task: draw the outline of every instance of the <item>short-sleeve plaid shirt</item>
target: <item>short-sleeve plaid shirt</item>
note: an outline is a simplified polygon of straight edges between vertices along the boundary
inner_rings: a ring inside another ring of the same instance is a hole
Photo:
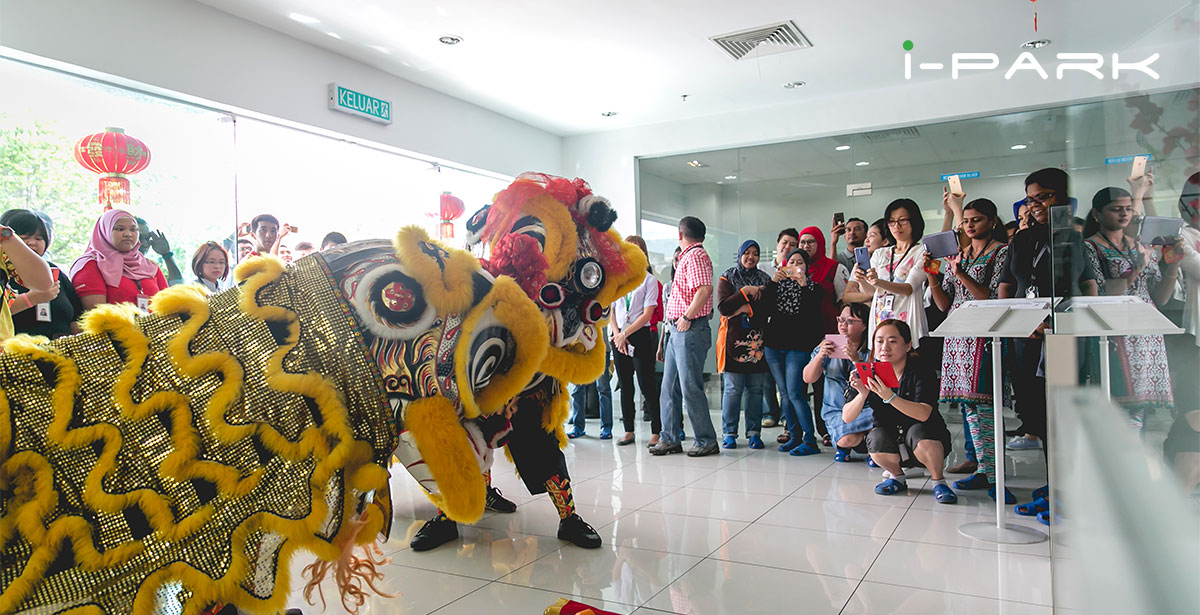
[[[683,252],[677,266],[669,299],[664,315],[667,320],[674,320],[682,317],[694,298],[696,291],[702,286],[712,286],[714,272],[710,257],[700,244],[695,244]],[[697,317],[706,317],[712,313],[712,298],[711,293]]]

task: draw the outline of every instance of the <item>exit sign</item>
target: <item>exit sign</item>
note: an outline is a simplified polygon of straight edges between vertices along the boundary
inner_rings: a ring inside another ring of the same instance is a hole
[[[392,123],[391,105],[389,101],[364,94],[331,82],[328,87],[328,105],[330,109],[358,116],[384,124]]]

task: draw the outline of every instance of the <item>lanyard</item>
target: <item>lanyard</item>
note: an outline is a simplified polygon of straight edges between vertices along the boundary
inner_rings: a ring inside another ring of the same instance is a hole
[[[892,246],[891,251],[891,256],[889,270],[890,281],[895,283],[895,271],[896,267],[895,254],[895,246]],[[915,246],[916,242],[910,245],[900,260],[901,264]]]

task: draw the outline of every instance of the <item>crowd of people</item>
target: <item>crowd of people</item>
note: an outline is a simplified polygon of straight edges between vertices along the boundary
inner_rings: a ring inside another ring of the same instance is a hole
[[[316,250],[310,242],[300,242],[290,246],[282,239],[297,229],[266,213],[241,226],[236,241],[231,235],[224,242],[208,241],[200,245],[192,255],[190,276],[185,277],[176,263],[169,241],[162,230],[153,230],[145,220],[119,208],[106,211],[97,220],[85,250],[65,269],[44,258],[53,238],[54,222],[45,213],[13,208],[0,215],[0,277],[4,294],[0,316],[0,341],[21,333],[54,339],[80,332],[79,317],[86,311],[103,304],[129,303],[147,311],[153,296],[167,287],[187,283],[200,285],[213,294],[232,285],[230,272],[234,263],[226,246],[238,245],[238,262],[252,255],[275,254],[287,264]],[[321,250],[346,242],[345,235],[331,231],[322,242]]]
[[[835,462],[866,461],[885,470],[876,492],[888,496],[905,491],[907,469],[920,466],[932,477],[937,502],[952,504],[961,490],[985,489],[995,498],[995,395],[1021,420],[1008,447],[1046,449],[1047,430],[1043,340],[1047,322],[1027,339],[1012,340],[1005,348],[1010,387],[998,393],[991,386],[992,345],[977,337],[930,338],[930,328],[967,301],[1019,297],[1132,295],[1158,307],[1184,327],[1185,336],[1119,336],[1106,357],[1094,341],[1081,343],[1081,381],[1098,382],[1101,361],[1111,363],[1113,399],[1125,407],[1138,430],[1156,409],[1170,409],[1173,418],[1163,452],[1192,490],[1200,483],[1200,400],[1194,378],[1197,338],[1200,328],[1200,173],[1188,178],[1178,203],[1183,232],[1160,246],[1139,242],[1137,219],[1156,213],[1152,200],[1153,173],[1129,180],[1129,188],[1105,187],[1094,193],[1088,212],[1072,212],[1073,228],[1050,228],[1051,209],[1073,207],[1067,172],[1049,167],[1025,177],[1025,198],[1014,204],[1015,221],[1004,224],[994,201],[943,191],[943,230],[956,230],[958,254],[934,259],[922,241],[927,226],[917,203],[904,197],[890,202],[876,221],[834,218],[829,239],[818,226],[780,229],[772,255],[753,239],[742,242],[730,266],[718,276],[704,244],[707,228],[697,217],[682,217],[668,284],[660,284],[650,268],[640,286],[614,304],[605,341],[619,385],[623,435],[615,443],[625,447],[635,441],[635,382],[643,397],[643,418],[651,423],[650,454],[683,453],[685,413],[693,441],[688,456],[699,457],[738,447],[743,434],[750,449],[765,449],[762,429],[783,423],[776,450],[795,456],[819,455],[831,448]],[[214,293],[229,286],[234,244],[238,260],[270,253],[289,263],[318,249],[309,242],[285,243],[298,229],[267,213],[253,217],[234,237],[202,243],[193,254],[189,280],[180,272],[166,236],[126,210],[113,209],[99,216],[85,251],[66,269],[43,258],[53,239],[53,221],[41,213],[14,208],[0,216],[0,275],[5,297],[0,304],[0,341],[20,332],[54,338],[79,332],[79,315],[103,303],[132,303],[146,310],[153,295],[172,284],[195,283]],[[599,382],[573,387],[569,438],[585,436],[585,411],[592,388],[599,397],[602,439],[613,438],[612,388],[608,369]],[[717,326],[715,360],[721,380],[721,434],[713,427],[703,372],[713,341],[713,317]],[[952,446],[941,403],[960,412],[967,441],[961,463],[945,468]],[[1046,487],[1016,511],[1049,519]],[[331,232],[321,242],[320,251],[347,241],[341,233]],[[967,475],[948,486],[944,473]],[[646,251],[640,236],[626,239]]]
[[[884,471],[875,493],[885,496],[907,491],[906,476],[920,469],[933,479],[933,497],[942,504],[955,504],[958,491],[981,490],[1016,505],[1014,493],[996,494],[995,444],[996,395],[1019,416],[1006,447],[1046,449],[1047,426],[1044,339],[1050,319],[1026,339],[1011,340],[1003,346],[1007,377],[1003,392],[993,391],[991,341],[980,337],[930,337],[931,329],[969,300],[1129,294],[1158,307],[1187,331],[1172,342],[1159,335],[1117,337],[1110,355],[1102,357],[1094,339],[1081,341],[1081,384],[1099,383],[1099,361],[1111,362],[1113,399],[1128,411],[1132,426],[1145,432],[1146,417],[1156,409],[1169,409],[1171,426],[1163,449],[1190,491],[1200,485],[1200,405],[1194,379],[1200,323],[1200,202],[1200,173],[1189,178],[1177,205],[1184,230],[1161,245],[1146,245],[1138,240],[1138,219],[1157,214],[1151,198],[1153,173],[1130,179],[1128,188],[1104,187],[1093,194],[1090,210],[1076,212],[1066,171],[1047,167],[1025,177],[1025,198],[1014,204],[1014,221],[1005,224],[994,201],[943,191],[943,231],[954,231],[959,253],[936,259],[925,246],[926,222],[917,203],[904,197],[890,202],[876,221],[835,216],[829,239],[818,226],[779,230],[773,255],[752,238],[741,243],[731,265],[718,276],[704,244],[706,225],[696,217],[682,217],[668,283],[660,285],[650,271],[641,287],[617,302],[608,331],[618,375],[626,445],[634,442],[635,374],[651,429],[650,452],[660,456],[684,452],[684,413],[694,442],[686,454],[697,458],[737,447],[742,436],[750,449],[764,449],[763,428],[783,423],[776,450],[796,457],[831,452],[835,462],[863,461]],[[713,345],[721,395],[721,434],[715,430],[705,390],[705,363]],[[962,416],[966,444],[959,463],[946,467],[953,445],[941,405]],[[1033,501],[1018,505],[1015,512],[1049,522],[1048,486],[1033,491]],[[571,437],[585,436],[584,399],[579,395],[572,409]],[[611,438],[611,393],[607,405],[602,400],[602,438]],[[1070,225],[1050,225],[1051,212],[1069,209]],[[654,347],[662,364],[662,380],[654,378]],[[1171,342],[1184,347],[1179,355],[1166,351]],[[966,475],[948,485],[945,474]],[[597,382],[602,399],[610,381]],[[645,242],[635,236],[627,239],[645,249]]]

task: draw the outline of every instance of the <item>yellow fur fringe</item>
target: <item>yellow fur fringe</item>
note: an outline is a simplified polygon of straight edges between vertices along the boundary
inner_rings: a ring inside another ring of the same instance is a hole
[[[429,499],[453,520],[464,523],[473,523],[479,520],[484,510],[486,485],[471,444],[465,435],[452,402],[445,397],[429,397],[415,400],[406,407],[404,413],[404,425],[414,438],[424,460],[439,489],[439,494],[427,493]]]
[[[475,257],[465,251],[448,248],[430,238],[424,230],[416,226],[408,226],[398,232],[394,244],[397,255],[410,275],[420,283],[426,296],[438,313],[463,313],[471,309],[474,301],[473,275],[481,269]],[[444,261],[444,271],[435,260],[419,248],[421,242],[437,245],[449,254]]]
[[[331,562],[343,555],[339,541],[371,543],[391,509],[386,497],[365,511],[349,540],[358,490],[387,493],[387,471],[373,464],[371,446],[354,440],[347,422],[347,412],[335,388],[317,373],[289,374],[282,369],[282,359],[298,340],[298,317],[288,309],[257,305],[256,292],[279,277],[284,267],[275,258],[253,258],[236,269],[235,278],[245,282],[239,307],[253,317],[287,324],[287,341],[272,355],[268,368],[268,384],[278,390],[314,398],[325,423],[308,429],[294,443],[268,425],[236,426],[224,422],[224,413],[240,394],[242,375],[240,364],[225,352],[190,356],[187,344],[209,318],[208,304],[198,287],[177,287],[158,293],[151,306],[160,315],[186,314],[190,317],[168,348],[183,375],[195,378],[217,371],[224,382],[203,410],[219,439],[227,443],[257,434],[266,447],[281,457],[296,460],[311,456],[318,461],[310,485],[313,494],[310,515],[300,520],[288,520],[264,513],[254,514],[232,532],[232,558],[224,576],[214,579],[180,561],[148,574],[134,598],[134,614],[152,614],[160,586],[175,578],[194,594],[185,606],[184,615],[197,615],[210,603],[232,603],[248,609],[275,611],[286,605],[291,555],[300,548]],[[97,552],[88,523],[78,517],[61,517],[47,527],[43,521],[57,501],[52,468],[43,456],[25,450],[5,460],[0,469],[0,489],[17,482],[9,512],[0,523],[0,545],[18,533],[36,547],[21,575],[0,593],[0,612],[14,612],[40,580],[67,540],[71,543],[78,564],[88,571],[116,567],[141,551],[140,541]],[[74,361],[25,337],[8,340],[5,351],[54,364],[58,381],[51,395],[55,415],[47,437],[64,450],[102,443],[99,459],[86,479],[83,501],[96,510],[116,513],[129,506],[138,506],[164,540],[181,540],[200,530],[213,511],[209,505],[183,519],[175,519],[166,499],[149,489],[114,495],[103,490],[103,478],[113,470],[121,442],[119,430],[105,423],[70,429],[79,375]],[[167,411],[173,424],[174,452],[161,464],[162,477],[180,480],[196,477],[214,481],[220,493],[236,497],[254,488],[260,476],[239,477],[235,469],[194,458],[200,446],[191,432],[191,412],[186,398],[175,392],[160,392],[137,405],[129,395],[148,355],[148,342],[134,320],[141,313],[129,306],[103,306],[87,313],[83,326],[88,333],[110,335],[127,350],[127,362],[114,385],[114,400],[126,421],[144,420],[158,412]],[[245,546],[251,534],[260,528],[284,536],[272,597],[262,601],[239,587],[249,567]],[[341,528],[333,545],[315,536],[329,512],[323,493],[331,474],[345,468],[351,487],[343,493]],[[8,421],[9,403],[0,390],[0,418]]]
[[[474,308],[464,321],[463,332],[455,352],[456,377],[465,418],[476,418],[481,414],[492,414],[498,411],[527,385],[539,368],[549,345],[549,335],[539,310],[511,278],[499,277],[481,303]],[[517,357],[508,373],[494,375],[489,384],[477,393],[472,392],[469,371],[471,338],[479,322],[489,311],[512,333],[517,345]]]

